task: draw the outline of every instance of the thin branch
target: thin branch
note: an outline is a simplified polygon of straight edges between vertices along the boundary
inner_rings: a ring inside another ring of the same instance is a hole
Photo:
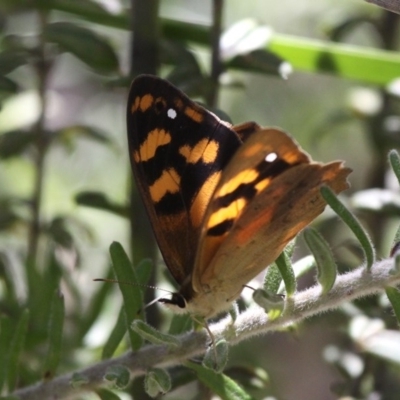
[[[45,172],[44,164],[48,146],[48,141],[45,132],[45,115],[47,106],[46,97],[46,82],[50,67],[46,56],[45,41],[41,35],[39,41],[38,52],[40,57],[36,66],[38,81],[38,88],[41,110],[38,120],[34,128],[36,132],[35,155],[35,180],[31,204],[32,217],[29,229],[28,246],[27,258],[28,262],[32,263],[31,269],[36,261],[36,257],[40,233],[40,219],[42,198],[44,174]],[[39,13],[39,18],[41,25],[42,33],[47,22],[47,13]]]
[[[211,59],[211,71],[210,75],[212,84],[211,90],[210,90],[206,100],[209,106],[216,107],[218,101],[219,81],[219,77],[222,71],[221,65],[220,54],[220,39],[222,27],[223,0],[213,0],[213,23],[211,33],[211,46],[212,50]]]
[[[274,320],[269,320],[267,315],[261,308],[254,306],[239,315],[233,323],[229,316],[214,324],[210,328],[217,338],[223,337],[232,345],[259,334],[277,330],[310,317],[335,308],[346,302],[382,291],[387,287],[400,284],[400,271],[397,271],[392,258],[376,263],[369,272],[364,266],[345,274],[338,276],[335,284],[331,291],[325,295],[321,295],[321,286],[316,286],[300,292],[287,301],[285,310],[281,317]],[[179,337],[181,347],[172,349],[165,345],[148,345],[135,353],[129,352],[120,357],[104,361],[79,371],[75,372],[87,382],[76,389],[70,385],[72,373],[58,377],[49,382],[45,382],[17,390],[12,394],[22,400],[39,400],[45,398],[51,398],[64,399],[105,385],[103,378],[108,368],[115,365],[124,365],[131,371],[132,377],[142,375],[151,367],[157,366],[166,367],[178,364],[184,360],[204,353],[210,342],[207,332],[203,330],[199,332],[190,332]]]

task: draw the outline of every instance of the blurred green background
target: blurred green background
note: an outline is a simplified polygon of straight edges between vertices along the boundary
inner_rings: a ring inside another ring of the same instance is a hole
[[[6,367],[7,349],[23,309],[30,309],[29,330],[21,353],[17,379],[3,367],[0,381],[11,389],[38,381],[46,371],[43,362],[48,344],[48,323],[54,290],[59,288],[65,297],[64,335],[56,370],[51,371],[51,376],[75,370],[99,360],[101,348],[109,336],[121,306],[121,298],[117,286],[92,281],[109,275],[110,258],[108,250],[112,241],[119,241],[129,252],[136,251],[136,263],[144,256],[154,258],[152,242],[143,248],[137,225],[144,217],[136,206],[129,207],[132,179],[128,156],[125,119],[127,92],[134,69],[131,46],[135,38],[129,28],[130,2],[120,0],[91,2],[0,0],[0,304],[2,317],[0,344],[5,351],[0,361]],[[343,197],[363,222],[375,242],[379,258],[388,256],[398,221],[399,209],[398,188],[386,160],[388,149],[398,147],[400,128],[398,89],[394,81],[382,86],[367,81],[361,77],[368,64],[360,60],[360,79],[349,79],[339,71],[320,70],[315,72],[296,69],[285,80],[279,74],[280,61],[263,64],[264,72],[251,72],[249,67],[238,69],[228,68],[220,77],[218,106],[236,123],[253,120],[264,126],[277,126],[292,134],[313,159],[319,161],[344,160],[354,171],[350,177],[352,188]],[[228,371],[250,387],[258,373],[269,375],[261,388],[254,386],[249,389],[256,399],[328,399],[346,398],[369,399],[396,399],[400,384],[400,352],[390,340],[385,348],[393,348],[393,360],[375,354],[352,336],[350,329],[357,316],[380,323],[378,331],[398,328],[385,296],[377,296],[310,320],[286,332],[278,332],[247,341],[231,349]],[[282,0],[278,2],[264,0],[228,1],[222,5],[223,32],[240,21],[252,19],[254,28],[266,26],[272,29],[278,51],[281,38],[314,39],[353,45],[362,50],[371,48],[392,51],[396,58],[399,17],[360,0]],[[186,22],[174,30],[160,29],[158,40],[164,41],[159,74],[172,80],[194,98],[206,102],[200,88],[210,84],[210,44],[189,39],[189,26],[204,25],[206,30],[214,24],[211,1],[160,0],[158,14],[159,18]],[[322,218],[318,227],[330,243],[336,255],[340,273],[355,267],[361,263],[361,253],[346,229],[337,222],[327,222]],[[184,386],[167,395],[167,399],[212,398],[198,388]],[[169,312],[156,306],[148,310],[148,318],[162,330],[168,330]],[[172,288],[164,277],[164,267],[159,256],[156,260],[158,286]],[[298,283],[300,288],[313,284],[312,273]],[[189,60],[192,54],[198,69],[190,76]],[[300,239],[296,257],[306,254]],[[117,355],[129,348],[122,342]],[[95,394],[80,398],[99,398]],[[70,26],[85,29],[81,33]],[[143,392],[135,398],[146,398]],[[364,190],[378,188],[374,193]]]

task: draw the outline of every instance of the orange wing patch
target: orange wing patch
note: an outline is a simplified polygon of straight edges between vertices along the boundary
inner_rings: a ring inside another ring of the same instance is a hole
[[[189,118],[198,123],[200,123],[203,121],[204,117],[202,113],[196,110],[192,107],[188,107],[190,106],[186,107],[184,112]]]
[[[162,129],[153,129],[148,135],[144,143],[140,147],[139,151],[134,151],[134,159],[137,163],[149,160],[155,156],[156,151],[159,146],[165,145],[171,142],[171,136],[169,132]]]
[[[161,177],[156,180],[149,188],[151,199],[156,203],[160,201],[167,193],[175,193],[179,192],[180,188],[180,177],[178,173],[172,168],[163,171]]]
[[[190,208],[190,218],[192,223],[194,227],[200,227],[203,221],[204,216],[215,188],[217,185],[221,175],[221,172],[216,172],[209,176],[199,191],[194,199]]]
[[[187,159],[185,160],[189,163],[195,164],[201,161],[207,164],[214,162],[218,154],[219,146],[218,142],[214,141],[210,141],[206,139],[201,139],[193,148],[188,145],[184,145],[179,149],[179,153]]]

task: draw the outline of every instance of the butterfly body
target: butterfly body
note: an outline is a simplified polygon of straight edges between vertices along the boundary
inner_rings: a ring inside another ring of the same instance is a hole
[[[162,301],[180,311],[201,317],[208,318],[228,309],[247,283],[273,262],[291,239],[323,211],[325,204],[319,192],[320,185],[328,185],[337,193],[348,188],[347,175],[351,172],[339,162],[324,164],[313,162],[285,132],[275,128],[263,128],[252,122],[233,127],[195,103],[168,82],[152,76],[143,75],[135,79],[131,87],[128,103],[128,138],[132,168],[164,259],[180,290],[173,297]]]

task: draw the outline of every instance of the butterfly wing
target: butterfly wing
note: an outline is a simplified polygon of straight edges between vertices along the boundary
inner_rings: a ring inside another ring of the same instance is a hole
[[[337,194],[349,187],[346,179],[351,170],[343,167],[342,162],[334,162],[327,164],[313,162],[289,135],[277,129],[263,129],[251,135],[238,150],[224,170],[205,217],[200,245],[193,274],[192,285],[195,291],[201,291],[203,287],[217,287],[229,296],[239,294],[244,285],[274,261],[289,241],[322,212],[326,204],[320,193],[321,184],[330,186]]]
[[[205,212],[223,170],[232,156],[240,146],[242,142],[237,133],[214,115],[192,101],[180,91],[166,81],[150,75],[142,75],[134,80],[130,89],[127,114],[128,140],[131,163],[137,186],[140,191],[153,227],[157,241],[167,266],[176,281],[180,284],[191,274]]]

